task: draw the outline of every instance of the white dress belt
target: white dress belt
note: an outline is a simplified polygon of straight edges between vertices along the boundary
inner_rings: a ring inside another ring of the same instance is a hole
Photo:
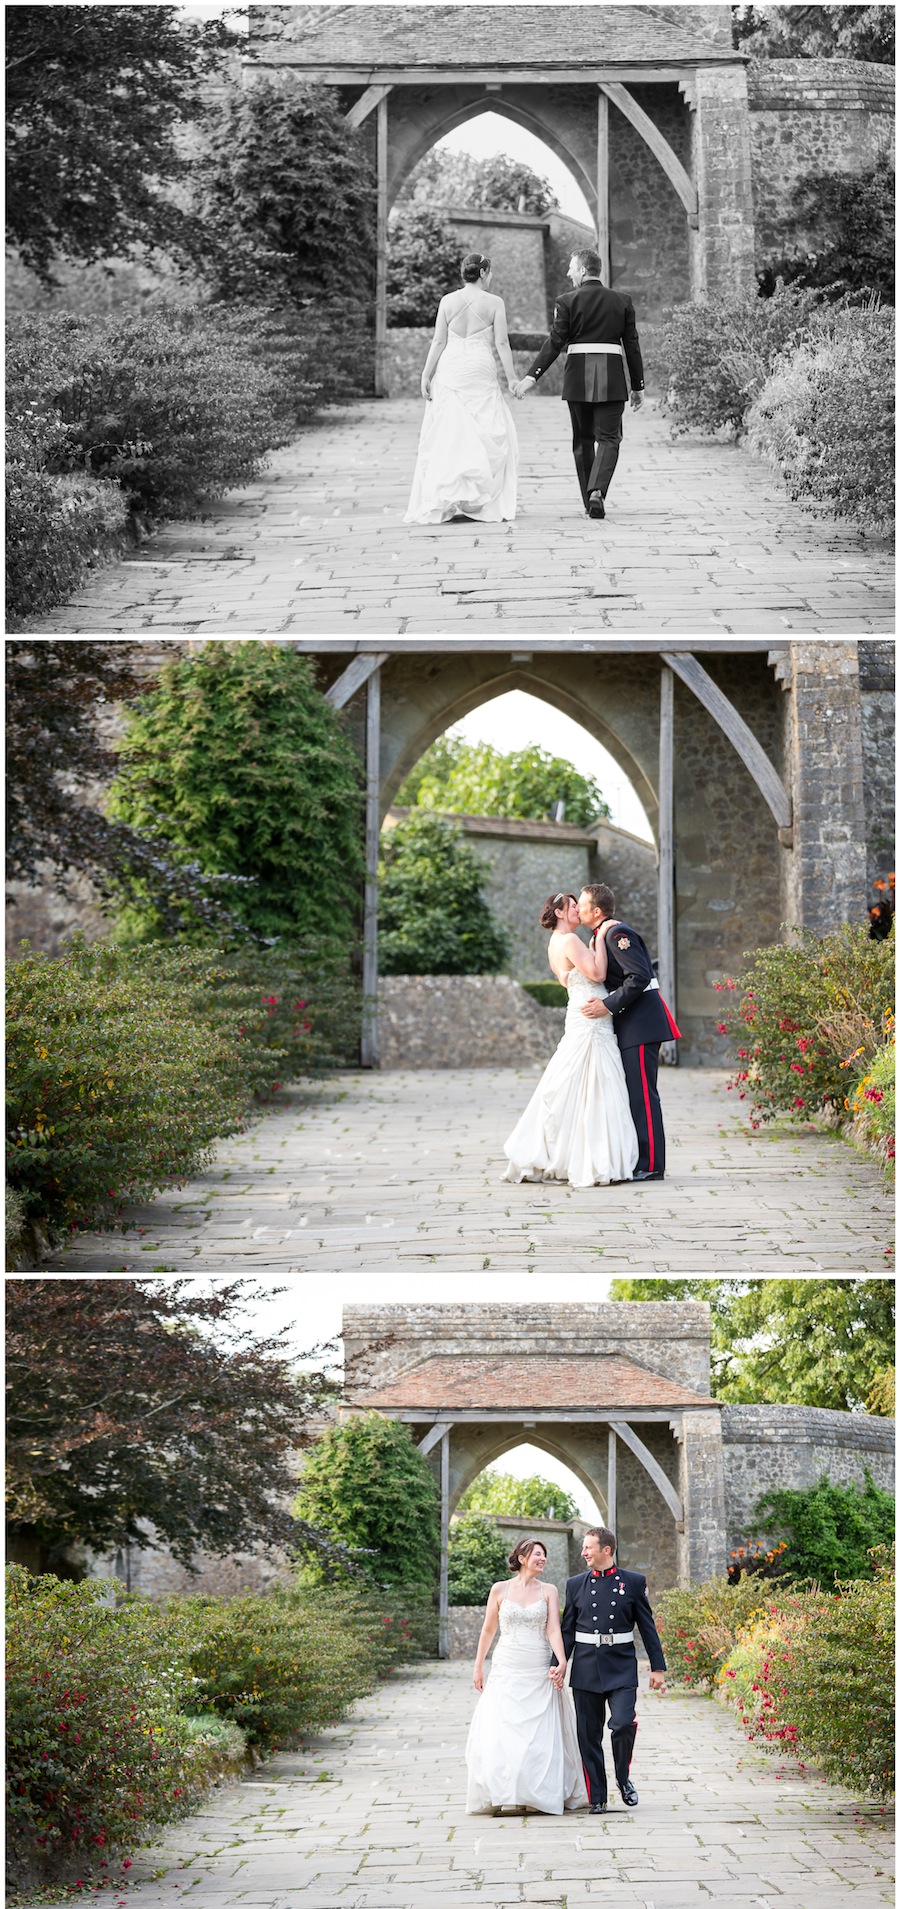
[[[622,344],[602,343],[593,343],[589,344],[576,343],[568,345],[567,350],[570,355],[574,353],[585,354],[596,352],[624,357],[624,350]]]
[[[633,1643],[633,1630],[623,1633],[600,1634],[596,1633],[575,1632],[575,1643],[598,1645],[612,1645]]]

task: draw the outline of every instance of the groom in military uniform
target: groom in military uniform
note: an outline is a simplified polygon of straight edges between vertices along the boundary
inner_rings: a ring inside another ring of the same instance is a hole
[[[665,1660],[648,1599],[646,1580],[640,1573],[622,1570],[615,1564],[616,1536],[609,1528],[601,1527],[586,1531],[582,1549],[587,1571],[568,1579],[561,1628],[567,1661],[571,1661],[571,1687],[575,1706],[578,1737],[591,1813],[605,1813],[608,1799],[606,1771],[601,1740],[608,1708],[615,1778],[626,1807],[636,1807],[639,1797],[629,1775],[637,1728],[636,1707],[639,1668],[632,1633],[636,1624],[650,1660],[650,1688],[665,1693]],[[564,1674],[554,1657],[558,1675],[553,1679],[561,1686]]]
[[[639,1148],[638,1165],[632,1177],[634,1181],[663,1180],[665,1173],[665,1134],[657,1082],[660,1045],[682,1037],[662,997],[643,938],[625,922],[614,918],[615,897],[605,884],[587,884],[582,890],[578,901],[580,921],[592,929],[591,948],[602,938],[607,950],[606,998],[594,997],[580,1011],[588,1018],[613,1016]]]
[[[563,390],[572,420],[574,461],[586,511],[591,518],[605,518],[605,500],[618,459],[624,409],[629,396],[625,370],[626,362],[631,384],[630,403],[635,410],[643,403],[644,373],[632,299],[602,284],[600,255],[591,249],[573,253],[568,270],[574,289],[556,299],[551,332],[523,380],[515,388],[517,398],[525,396],[564,349],[567,353]]]

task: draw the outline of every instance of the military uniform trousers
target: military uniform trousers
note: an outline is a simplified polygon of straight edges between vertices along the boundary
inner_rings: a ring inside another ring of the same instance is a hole
[[[598,489],[605,498],[616,467],[623,435],[622,424],[625,401],[579,402],[567,400],[573,428],[573,452],[577,475],[586,508],[590,491]]]
[[[632,1114],[637,1134],[639,1155],[636,1171],[665,1172],[665,1138],[661,1103],[657,1089],[660,1042],[653,1042],[632,1046],[620,1046],[620,1050]]]
[[[602,1738],[607,1708],[616,1781],[620,1788],[628,1777],[637,1728],[636,1717],[637,1684],[601,1692],[586,1689],[572,1688],[579,1745],[590,1803],[606,1803],[608,1795],[606,1770],[602,1744]]]

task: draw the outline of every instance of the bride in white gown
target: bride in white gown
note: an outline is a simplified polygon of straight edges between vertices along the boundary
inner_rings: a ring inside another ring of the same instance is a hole
[[[463,286],[440,300],[434,334],[420,382],[426,403],[411,494],[404,523],[439,524],[460,515],[481,522],[512,520],[516,515],[518,444],[514,422],[501,394],[491,342],[495,344],[511,392],[517,393],[516,373],[509,344],[504,301],[488,292],[492,274],[490,260],[473,253],[462,262]]]
[[[481,1694],[465,1745],[468,1776],[466,1812],[472,1814],[496,1812],[505,1807],[529,1808],[552,1816],[588,1806],[572,1702],[562,1686],[566,1662],[560,1627],[559,1595],[554,1584],[539,1588],[538,1581],[546,1563],[546,1552],[539,1540],[521,1540],[510,1555],[509,1567],[518,1574],[511,1582],[491,1586],[473,1674],[474,1686]],[[499,1624],[500,1635],[485,1688],[484,1661]],[[551,1651],[557,1658],[557,1667],[550,1669]]]
[[[541,926],[553,928],[547,953],[552,972],[569,993],[564,1034],[520,1120],[503,1147],[509,1162],[505,1180],[567,1180],[574,1188],[630,1180],[637,1166],[639,1150],[621,1057],[611,1015],[591,1019],[580,1012],[587,999],[605,994],[606,948],[602,940],[593,954],[574,931],[579,920],[577,900],[571,895],[551,896],[541,912]]]

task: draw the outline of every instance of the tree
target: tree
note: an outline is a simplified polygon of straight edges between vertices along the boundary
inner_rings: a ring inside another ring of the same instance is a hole
[[[480,159],[467,152],[456,153],[433,147],[407,177],[398,195],[400,201],[429,206],[453,204],[470,208],[502,210],[540,215],[558,206],[558,200],[548,180],[534,172],[527,164],[501,153]]]
[[[693,1299],[707,1302],[711,1307],[713,1391],[720,1400],[738,1403],[780,1402],[848,1411],[864,1410],[879,1376],[894,1364],[895,1287],[890,1280],[824,1279],[637,1279],[614,1279],[609,1296],[616,1300],[658,1301]]]
[[[509,954],[509,939],[493,917],[481,892],[485,869],[452,824],[427,812],[413,810],[408,818],[381,834],[382,858],[379,865],[380,965],[384,974],[488,974],[500,971]]]
[[[797,1581],[812,1578],[829,1589],[838,1581],[874,1577],[875,1569],[869,1551],[892,1543],[895,1535],[895,1496],[877,1487],[866,1469],[864,1486],[835,1484],[824,1474],[814,1486],[800,1490],[782,1489],[766,1493],[755,1506],[752,1531],[777,1531],[788,1539],[786,1548],[778,1560],[778,1575]]]
[[[176,5],[66,5],[11,6],[6,19],[8,156],[6,233],[26,263],[50,281],[52,264],[61,255],[89,262],[115,255],[132,257],[144,247],[163,247],[182,258],[189,253],[192,221],[172,190],[189,175],[190,158],[176,133],[203,116],[209,83],[236,42],[225,22],[188,20]]]
[[[375,180],[361,135],[348,127],[338,91],[288,78],[257,79],[248,89],[228,96],[213,125],[207,153],[195,167],[195,197],[200,230],[200,257],[223,299],[269,297],[303,305],[332,293],[338,280],[354,308],[364,305],[374,269]]]
[[[830,298],[876,296],[893,305],[895,292],[894,236],[895,226],[895,173],[890,158],[886,155],[864,173],[833,173],[804,175],[794,190],[787,236],[798,229],[823,235],[767,260],[759,279],[764,295],[773,294],[779,280],[825,291]]]
[[[356,909],[356,883],[361,879],[360,764],[343,722],[317,689],[310,663],[290,647],[252,640],[243,643],[209,642],[197,655],[184,655],[163,667],[153,687],[128,709],[126,731],[119,749],[120,771],[109,798],[113,812],[144,836],[162,829],[180,857],[210,872],[244,878],[233,894],[233,910],[253,936],[296,942],[308,934],[333,932],[338,908]],[[158,927],[152,907],[143,917],[147,933]]]
[[[281,1333],[259,1339],[241,1317],[253,1294],[252,1281],[237,1280],[200,1294],[187,1279],[33,1279],[7,1281],[7,1512],[13,1547],[40,1551],[43,1570],[57,1567],[76,1543],[104,1553],[128,1544],[144,1550],[165,1545],[186,1566],[200,1548],[221,1555],[263,1544],[322,1550],[322,1541],[309,1524],[297,1525],[282,1506],[295,1481],[290,1455],[305,1435],[308,1420],[336,1390],[321,1372],[296,1371],[289,1365]]]
[[[98,786],[108,781],[117,765],[107,723],[114,705],[147,689],[147,680],[138,667],[141,643],[21,638],[6,643],[6,880],[37,887],[50,871],[63,893],[72,872],[87,877],[107,900],[115,892],[124,897],[149,896],[161,927],[170,932],[196,920],[221,930],[230,918],[221,900],[229,885],[206,877],[195,864],[177,862],[160,830],[139,834],[123,822],[110,820],[93,806]]]
[[[346,1547],[353,1560],[380,1584],[422,1590],[434,1587],[439,1553],[439,1492],[432,1470],[419,1453],[407,1426],[371,1411],[328,1430],[306,1457],[296,1513]]]
[[[498,1527],[487,1517],[470,1509],[461,1514],[450,1526],[448,1553],[448,1591],[450,1605],[470,1605],[486,1603],[493,1583],[509,1577],[508,1554],[511,1547]]]
[[[763,58],[812,58],[835,57],[893,65],[895,57],[895,10],[893,5],[790,5],[737,5],[732,8],[734,44],[744,51]]]
[[[444,295],[459,287],[461,256],[459,240],[438,213],[422,204],[403,204],[392,213],[389,227],[387,290],[389,324],[395,327],[433,326],[439,302]]]
[[[396,802],[452,813],[543,819],[559,800],[565,804],[565,819],[582,827],[611,812],[594,780],[581,774],[570,762],[553,756],[536,745],[505,754],[486,743],[471,745],[458,736],[446,735],[438,739],[422,757],[397,791]]]
[[[459,1513],[471,1511],[485,1514],[557,1519],[567,1523],[578,1516],[578,1508],[574,1500],[563,1488],[539,1475],[532,1475],[523,1479],[508,1473],[488,1469],[481,1473],[459,1500]]]

